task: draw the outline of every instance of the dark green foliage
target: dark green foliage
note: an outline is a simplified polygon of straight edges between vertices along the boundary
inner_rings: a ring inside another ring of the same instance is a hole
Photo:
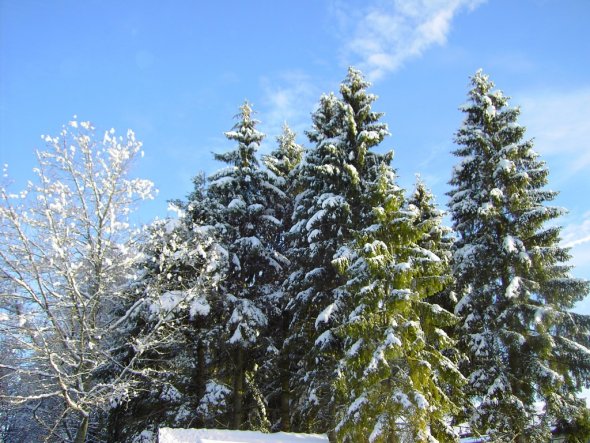
[[[288,302],[285,291],[278,287],[271,304],[273,311],[269,313],[269,330],[273,338],[273,352],[268,352],[260,373],[264,375],[264,389],[265,395],[268,400],[268,412],[272,430],[290,431],[291,427],[291,373],[290,368],[292,364],[289,346],[285,345],[289,332],[289,327],[291,320],[289,311],[285,308]],[[283,132],[277,139],[278,147],[269,154],[263,157],[263,161],[269,170],[269,174],[273,174],[278,188],[285,194],[277,195],[273,205],[275,209],[277,218],[281,220],[283,229],[277,236],[277,247],[280,253],[286,254],[287,250],[285,235],[292,226],[293,201],[298,192],[297,185],[297,168],[303,157],[303,147],[296,143],[296,134],[285,124],[283,128]],[[285,267],[277,282],[283,282],[287,274],[288,267]]]
[[[222,295],[219,322],[222,326],[219,339],[220,348],[216,350],[219,362],[225,361],[226,368],[220,366],[219,377],[232,392],[231,422],[226,425],[236,429],[243,428],[268,430],[271,424],[267,416],[266,401],[262,390],[264,371],[260,372],[265,363],[267,350],[280,347],[268,331],[269,320],[277,315],[276,300],[277,284],[288,261],[278,249],[283,225],[276,208],[286,201],[286,194],[280,187],[280,178],[261,169],[255,154],[265,135],[256,130],[257,121],[253,118],[250,104],[246,103],[241,107],[237,125],[225,135],[228,139],[237,142],[237,148],[224,154],[216,154],[215,158],[229,165],[209,177],[207,195],[219,209],[214,218],[215,224],[221,235],[221,243],[229,255],[229,270],[226,278],[221,284]],[[231,364],[227,365],[228,357]]]
[[[558,421],[557,425],[553,431],[553,434],[558,437],[565,437],[565,443],[587,443],[590,439],[590,410],[583,407],[578,415]]]
[[[492,441],[547,441],[552,431],[573,442],[586,441],[590,432],[589,412],[575,394],[588,385],[590,373],[590,318],[569,311],[589,291],[590,283],[570,277],[568,250],[561,247],[555,220],[564,211],[547,205],[557,193],[545,189],[549,173],[517,121],[519,113],[480,71],[473,78],[465,122],[456,135],[458,164],[453,170],[450,210],[456,232],[443,225],[443,216],[426,185],[419,180],[409,198],[397,184],[391,153],[375,153],[389,131],[380,114],[371,109],[377,97],[367,91],[369,84],[358,70],[350,68],[338,94],[322,95],[307,135],[312,146],[305,151],[286,124],[274,150],[259,161],[258,151],[264,139],[249,103],[242,104],[234,128],[225,134],[234,149],[214,156],[224,167],[211,175],[198,174],[187,200],[174,201],[179,219],[158,221],[145,231],[138,277],[127,289],[124,301],[113,314],[117,335],[110,343],[111,360],[93,374],[93,381],[107,383],[132,360],[135,391],[112,396],[109,410],[91,416],[89,439],[131,442],[164,426],[328,433],[332,442],[458,441],[456,423],[468,423],[475,434],[487,434]],[[21,410],[0,404],[0,432],[26,428]],[[38,415],[59,414],[63,406],[41,401]],[[0,389],[15,389],[15,381],[5,375],[8,364],[2,368]],[[61,433],[74,441],[77,427],[66,428]]]
[[[531,141],[523,139],[525,129],[517,123],[519,109],[509,107],[507,99],[480,70],[473,78],[468,103],[461,108],[466,114],[465,122],[456,135],[456,154],[462,160],[453,172],[450,208],[458,238],[454,255],[454,271],[460,300],[455,311],[464,318],[458,332],[461,348],[470,358],[464,369],[469,379],[469,391],[474,406],[469,420],[474,429],[501,441],[524,437],[529,441],[546,441],[555,420],[578,415],[584,405],[574,395],[587,382],[590,369],[590,319],[567,311],[588,293],[590,283],[570,277],[566,262],[569,258],[568,250],[559,246],[559,229],[548,225],[564,211],[544,204],[554,198],[555,192],[546,190],[548,170],[535,151]],[[544,411],[538,412],[537,402],[544,402]]]
[[[217,347],[216,320],[212,309],[219,304],[218,286],[227,266],[227,252],[218,246],[215,229],[210,226],[195,226],[187,215],[179,219],[155,222],[150,228],[143,247],[144,261],[138,264],[143,270],[143,277],[131,289],[137,296],[130,323],[134,327],[127,331],[127,342],[120,350],[120,360],[139,359],[144,382],[139,388],[139,394],[115,402],[109,414],[107,425],[109,441],[130,441],[145,430],[156,432],[159,427],[215,426],[227,413],[209,410],[203,400],[211,374],[205,362]],[[150,338],[150,346],[145,349],[142,345],[146,338]]]
[[[335,263],[348,277],[349,295],[344,303],[345,321],[334,331],[348,349],[340,362],[337,384],[340,404],[338,414],[340,421],[336,428],[340,439],[347,442],[388,442],[392,440],[432,441],[433,436],[440,441],[456,441],[458,436],[450,426],[449,417],[459,411],[462,387],[465,382],[455,363],[442,352],[454,348],[454,341],[443,331],[458,321],[455,316],[438,305],[429,303],[429,297],[440,292],[449,281],[449,261],[440,242],[445,230],[440,227],[440,214],[430,203],[431,198],[423,185],[418,185],[412,204],[406,207],[402,190],[395,185],[393,171],[384,164],[377,179],[368,187],[367,201],[373,207],[371,223],[357,235],[353,250],[342,253]],[[427,244],[441,253],[442,258],[420,245]]]
[[[295,429],[325,432],[334,428],[335,398],[332,383],[343,347],[336,337],[325,335],[340,322],[338,311],[339,300],[347,293],[346,279],[336,271],[332,263],[339,250],[353,239],[354,234],[368,218],[370,207],[364,206],[361,200],[367,178],[374,177],[376,167],[390,157],[375,154],[371,149],[380,143],[387,134],[387,126],[379,121],[381,115],[372,111],[371,105],[377,97],[366,92],[368,84],[357,70],[351,69],[341,87],[341,99],[332,94],[321,97],[318,110],[312,116],[313,127],[308,136],[314,147],[308,150],[304,162],[299,166],[297,188],[301,190],[295,199],[292,227],[288,236],[289,246],[288,255],[291,262],[291,273],[284,286],[290,298],[288,308],[292,316],[288,345],[292,351],[292,360],[298,364],[292,370],[297,374],[292,382],[295,395],[293,416]]]

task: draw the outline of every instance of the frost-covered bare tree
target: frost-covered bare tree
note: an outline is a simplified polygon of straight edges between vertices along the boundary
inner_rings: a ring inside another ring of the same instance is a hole
[[[35,415],[47,441],[92,441],[93,421],[100,411],[132,395],[137,373],[134,369],[135,358],[128,361],[116,361],[118,336],[123,325],[140,303],[129,304],[128,283],[134,279],[137,233],[130,226],[129,218],[139,201],[153,197],[153,185],[149,180],[130,178],[130,166],[142,154],[141,145],[131,130],[124,136],[116,136],[113,128],[101,138],[95,137],[95,129],[90,123],[73,120],[56,137],[44,136],[48,149],[37,152],[36,178],[20,193],[11,193],[6,186],[0,186],[0,277],[2,284],[0,295],[0,336],[16,347],[9,360],[0,361],[1,381],[12,389],[0,392],[1,400],[26,406],[33,410],[50,403],[52,414]]]

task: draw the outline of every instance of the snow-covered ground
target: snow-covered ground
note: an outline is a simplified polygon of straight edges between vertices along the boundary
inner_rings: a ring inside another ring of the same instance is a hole
[[[328,437],[324,435],[314,434],[300,434],[279,432],[279,433],[266,434],[261,432],[247,431],[223,430],[199,429],[183,429],[161,428],[159,431],[159,443],[314,443],[329,442]]]

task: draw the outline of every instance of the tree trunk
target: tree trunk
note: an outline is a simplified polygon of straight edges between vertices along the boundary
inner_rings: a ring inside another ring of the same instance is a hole
[[[206,384],[206,376],[205,353],[205,347],[202,341],[203,340],[199,340],[197,347],[197,369],[196,390],[197,394],[200,400],[204,396],[205,392]]]
[[[243,421],[243,408],[244,374],[244,360],[243,349],[238,347],[235,352],[234,386],[233,387],[233,414],[231,428],[238,430],[240,429]]]
[[[196,349],[194,352],[193,357],[196,362],[196,367],[192,370],[191,377],[190,389],[194,394],[197,404],[204,397],[206,390],[207,377],[205,355],[205,346],[202,340],[197,340]],[[206,427],[207,424],[200,414],[198,418],[192,417],[190,423],[191,427],[196,427],[201,428]]]
[[[329,416],[327,420],[328,425],[329,423],[329,428],[327,434],[330,442],[338,442],[337,437],[335,429],[335,402],[333,399],[330,403],[328,408],[329,412]]]
[[[88,416],[84,416],[78,428],[78,430],[75,438],[74,443],[85,443],[87,434],[88,432],[89,420]]]
[[[281,430],[285,432],[290,432],[290,390],[288,361],[285,365],[282,361],[281,363],[282,367],[280,368],[281,394],[280,406],[281,408]]]
[[[279,373],[281,389],[280,407],[281,427],[281,431],[288,432],[290,431],[290,367],[288,355],[288,350],[283,346],[279,364]],[[282,323],[283,337],[287,334],[289,322],[287,316],[283,315]]]

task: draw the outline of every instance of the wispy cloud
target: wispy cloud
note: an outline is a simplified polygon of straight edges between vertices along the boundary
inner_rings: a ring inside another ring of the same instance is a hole
[[[463,10],[471,10],[484,2],[481,0],[379,0],[370,4],[355,20],[347,20],[347,14],[357,14],[347,12],[351,9],[346,2],[340,3],[336,2],[333,7],[334,15],[345,31],[343,35],[351,36],[343,48],[347,62],[351,62],[365,71],[370,79],[376,80],[401,67],[406,60],[420,56],[429,48],[436,45],[444,45],[451,28],[452,19]]]
[[[272,78],[268,77],[261,79],[263,94],[262,102],[259,108],[259,117],[261,121],[261,127],[269,136],[274,138],[282,132],[282,127],[285,122],[298,134],[300,140],[304,129],[310,127],[310,115],[320,95],[320,90],[311,77],[300,71],[290,71]]]
[[[562,246],[570,248],[571,259],[568,263],[574,267],[572,274],[576,277],[590,279],[590,210],[581,217],[577,217],[564,226],[562,233]],[[586,297],[585,299],[577,303],[574,310],[579,313],[590,315],[590,297]],[[587,395],[587,401],[590,405],[590,395]]]
[[[582,220],[576,223],[571,223],[563,230],[562,237],[562,242],[565,247],[576,247],[584,244],[588,244],[588,248],[590,251],[590,212],[586,212],[583,216]]]
[[[535,149],[544,155],[557,156],[561,159],[567,159],[567,172],[578,172],[590,166],[590,150],[588,146],[590,138],[590,121],[588,117],[590,113],[590,87],[586,87],[561,93],[551,92],[542,92],[530,93],[517,98],[522,110],[521,122],[527,127],[527,133],[535,139]]]
[[[576,206],[584,209],[574,210],[564,217],[561,245],[569,248],[572,257],[569,263],[574,266],[573,276],[590,278],[590,212],[584,202],[585,195],[575,193],[579,186],[587,186],[588,181],[586,172],[590,162],[590,152],[587,147],[590,139],[590,122],[587,117],[590,113],[590,86],[583,86],[565,92],[547,91],[534,91],[516,96],[513,101],[521,106],[522,114],[519,121],[527,127],[527,137],[534,137],[534,147],[551,166],[551,184],[562,183],[566,188],[570,185],[570,198],[577,202]],[[580,313],[590,314],[590,297],[576,304],[575,310]]]
[[[445,45],[453,18],[462,11],[473,9],[486,0],[371,0],[367,2],[355,2],[353,7],[348,0],[333,0],[330,4],[330,16],[342,43],[341,48],[346,64],[354,65],[363,70],[368,78],[374,81],[401,67],[406,60],[422,55],[432,45]],[[310,115],[322,91],[317,78],[313,79],[303,71],[292,71],[262,78],[263,100],[258,107],[259,117],[262,122],[261,128],[271,137],[278,135],[284,122],[301,135],[304,129],[308,128],[310,123]]]

